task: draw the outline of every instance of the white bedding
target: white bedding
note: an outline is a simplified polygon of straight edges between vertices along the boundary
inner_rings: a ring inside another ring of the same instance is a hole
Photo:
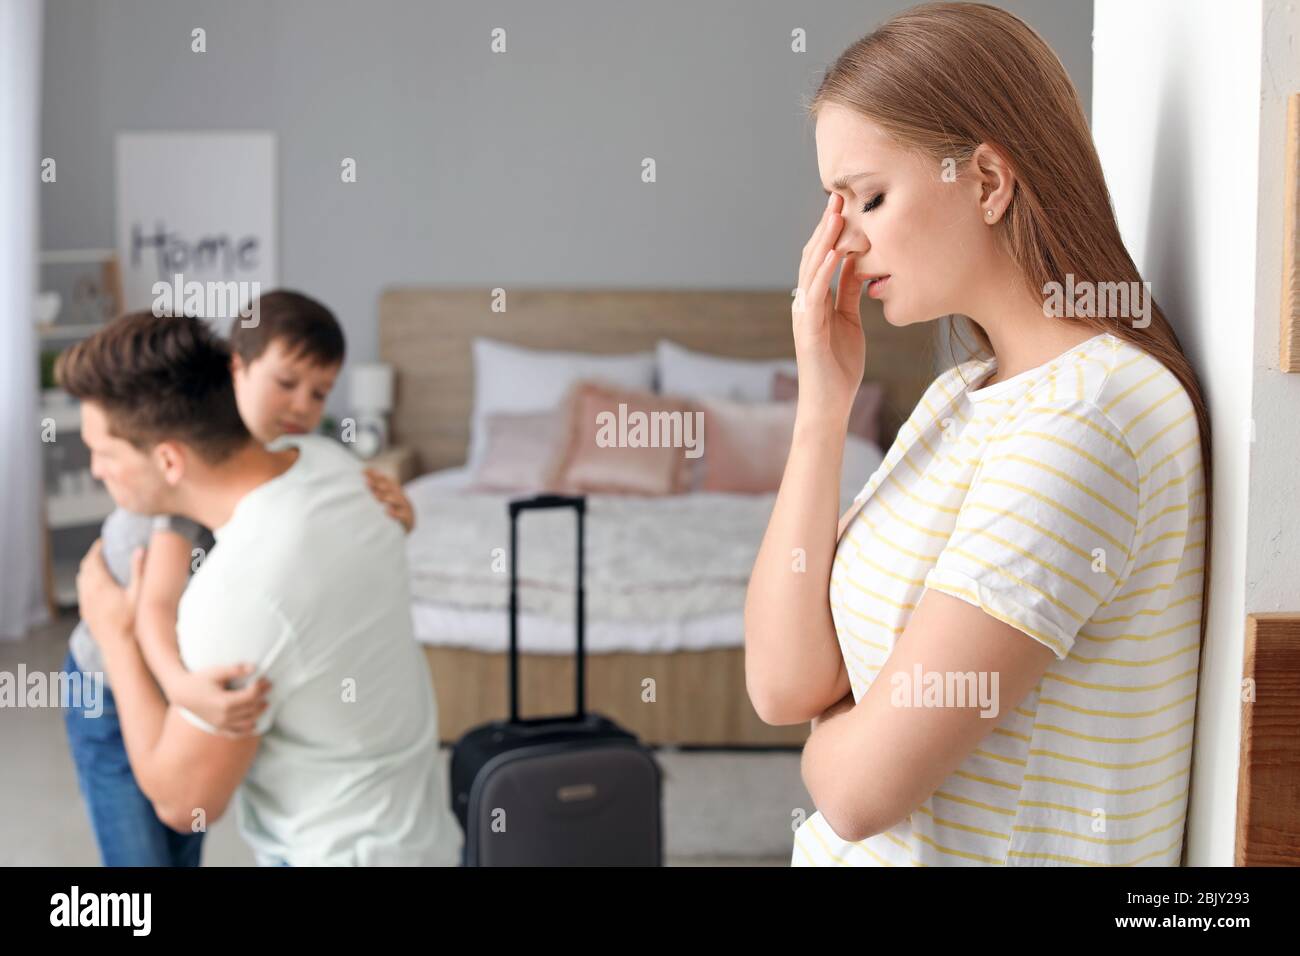
[[[611,495],[589,495],[586,528],[587,651],[591,653],[627,652],[648,653],[738,647],[743,644],[743,604],[746,584],[775,496],[699,493],[663,498],[633,498]],[[408,541],[415,633],[422,643],[487,651],[504,651],[508,641],[508,495],[468,493],[470,470],[460,466],[417,478],[406,486],[418,519]],[[529,653],[570,653],[574,643],[573,606],[574,540],[572,511],[527,512],[520,518],[520,647]],[[876,445],[851,438],[846,450],[840,505],[844,510],[884,458]]]

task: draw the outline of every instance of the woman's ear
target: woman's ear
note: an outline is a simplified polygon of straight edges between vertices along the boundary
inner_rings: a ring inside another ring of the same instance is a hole
[[[998,221],[1009,204],[1014,191],[1015,177],[1013,170],[996,149],[986,143],[980,143],[972,153],[970,167],[979,186],[980,217],[989,224]]]
[[[232,352],[229,366],[232,377],[244,370],[244,364],[241,356],[236,352]]]

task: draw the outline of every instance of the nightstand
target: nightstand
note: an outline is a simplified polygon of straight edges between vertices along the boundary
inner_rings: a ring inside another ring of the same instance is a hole
[[[373,458],[363,461],[364,466],[389,475],[402,484],[416,477],[418,469],[414,450],[408,447],[398,446],[387,449]]]

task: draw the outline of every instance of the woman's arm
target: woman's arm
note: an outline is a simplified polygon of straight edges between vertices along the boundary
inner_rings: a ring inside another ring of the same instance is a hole
[[[751,700],[760,718],[773,725],[808,722],[848,690],[848,681],[830,612],[829,579],[834,555],[844,432],[829,423],[798,423],[777,499],[750,578],[745,607],[746,678]]]
[[[833,309],[830,282],[841,253],[833,247],[842,227],[839,194],[832,194],[820,224],[804,249],[792,317],[799,376],[798,408],[792,445],[772,515],[751,574],[745,606],[746,681],[751,701],[760,717],[771,725],[808,722],[845,696],[849,683],[830,611],[829,580],[836,546],[840,477],[849,413],[864,370],[865,350],[858,304],[863,281],[855,275],[852,253],[846,256]]]
[[[800,774],[816,807],[839,838],[856,842],[887,830],[911,815],[960,765],[997,726],[1000,714],[1021,704],[1042,679],[1054,656],[1048,647],[966,601],[943,592],[927,588],[892,653],[859,702],[841,701],[819,718],[803,750]],[[900,703],[896,698],[898,688],[913,688],[916,673],[971,676],[977,679],[969,699],[942,699],[938,705],[913,706],[911,692]]]
[[[819,727],[824,727],[833,719],[851,710],[856,705],[851,689],[842,698],[822,712],[819,716],[813,718],[811,722],[811,731],[815,733]]]

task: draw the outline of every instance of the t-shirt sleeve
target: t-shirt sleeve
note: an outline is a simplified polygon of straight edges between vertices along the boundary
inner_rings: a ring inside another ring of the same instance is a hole
[[[239,600],[231,600],[229,596],[211,601],[187,591],[180,605],[177,629],[182,662],[191,671],[219,665],[246,662],[254,664],[254,671],[240,683],[244,685],[265,676],[272,684],[267,696],[268,706],[257,719],[254,732],[260,736],[271,727],[282,704],[297,683],[297,662],[293,629],[271,601],[262,599],[250,593],[242,593]],[[182,706],[180,712],[190,723],[210,733],[217,733],[216,728]]]
[[[992,435],[956,519],[955,528],[925,579],[925,586],[959,597],[1048,646],[1063,661],[1068,655],[1081,628],[1118,590],[1129,567],[1139,522],[1139,471],[1137,459],[1123,433],[1098,406],[1084,400],[1024,410],[1003,435]]]

